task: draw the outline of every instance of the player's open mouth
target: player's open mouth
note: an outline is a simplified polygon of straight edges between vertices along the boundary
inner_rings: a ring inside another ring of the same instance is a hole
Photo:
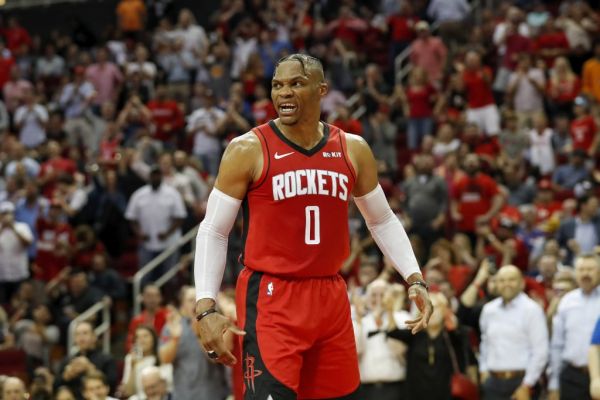
[[[279,114],[282,115],[291,115],[297,110],[297,106],[295,104],[289,103],[283,103],[279,105]]]

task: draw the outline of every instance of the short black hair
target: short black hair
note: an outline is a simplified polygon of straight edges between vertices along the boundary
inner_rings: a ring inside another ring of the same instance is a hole
[[[275,65],[275,71],[281,63],[289,61],[296,61],[300,63],[304,74],[307,75],[307,70],[313,68],[311,69],[316,69],[324,75],[324,72],[322,62],[318,58],[305,54],[300,53],[296,53],[280,58]]]

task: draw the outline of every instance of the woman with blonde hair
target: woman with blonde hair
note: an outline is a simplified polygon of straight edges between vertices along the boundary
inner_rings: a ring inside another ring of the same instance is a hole
[[[555,61],[548,80],[547,90],[549,111],[553,114],[561,114],[572,115],[572,107],[574,99],[578,96],[581,90],[581,83],[579,78],[573,71],[567,58],[563,57],[558,57]]]
[[[435,88],[431,85],[425,69],[418,67],[414,67],[411,72],[408,84],[405,89],[401,85],[397,85],[395,91],[395,96],[403,110],[405,117],[408,117],[407,138],[408,148],[412,150],[418,150],[425,136],[432,135],[433,129],[433,108],[435,104],[437,95]]]

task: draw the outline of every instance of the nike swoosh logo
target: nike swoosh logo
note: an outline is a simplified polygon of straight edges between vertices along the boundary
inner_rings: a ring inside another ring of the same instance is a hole
[[[290,155],[294,153],[295,152],[291,152],[283,154],[278,154],[277,151],[274,155],[274,157],[276,160],[281,159]]]

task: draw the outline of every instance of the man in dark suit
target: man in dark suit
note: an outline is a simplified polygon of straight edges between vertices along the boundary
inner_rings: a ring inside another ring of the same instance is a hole
[[[567,262],[571,262],[576,255],[582,253],[592,253],[595,246],[600,245],[600,218],[598,215],[598,200],[595,196],[589,195],[581,196],[577,201],[577,216],[564,220],[560,225],[556,237],[558,242],[561,247],[566,249],[568,253]]]

